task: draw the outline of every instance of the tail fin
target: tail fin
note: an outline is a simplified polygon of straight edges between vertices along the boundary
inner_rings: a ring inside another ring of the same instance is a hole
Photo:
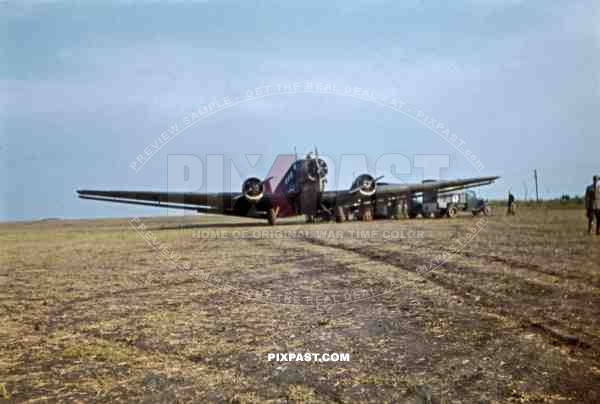
[[[293,165],[296,160],[294,155],[278,155],[275,160],[272,167],[267,175],[267,178],[271,178],[270,184],[269,184],[273,192],[277,193],[283,184],[283,180],[290,171]]]
[[[263,181],[263,187],[265,193],[270,194],[272,193],[272,189],[271,180],[274,178],[271,176],[269,177],[268,177],[264,180]]]

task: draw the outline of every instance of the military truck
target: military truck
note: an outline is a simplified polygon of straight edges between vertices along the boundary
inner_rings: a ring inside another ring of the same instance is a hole
[[[424,193],[420,212],[423,217],[447,217],[451,218],[456,216],[459,211],[469,211],[475,216],[482,214],[487,216],[491,214],[491,209],[483,199],[478,198],[473,190],[466,190],[461,192],[445,193]]]

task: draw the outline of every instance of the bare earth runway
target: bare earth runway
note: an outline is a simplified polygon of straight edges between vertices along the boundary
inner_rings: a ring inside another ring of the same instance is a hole
[[[269,291],[274,295],[299,297],[301,305],[261,303],[218,289],[176,268],[124,220],[51,221],[0,225],[0,399],[18,402],[276,402],[389,402],[412,403],[430,387],[436,403],[600,403],[600,238],[583,234],[586,224],[583,209],[521,209],[517,217],[493,216],[469,243],[466,236],[480,218],[466,217],[447,219],[331,224],[284,224],[274,229],[307,232],[301,238],[253,237],[254,231],[273,230],[260,222],[240,223],[206,217],[139,219],[161,244],[169,247],[179,260],[243,291]],[[268,362],[267,353],[350,353],[350,362]],[[428,265],[459,238],[465,247],[434,272],[420,278],[415,269]],[[352,237],[352,230],[378,230],[371,238]],[[343,230],[343,237],[322,237],[316,230]],[[403,231],[403,240],[381,237],[385,231]],[[345,296],[366,293],[370,299],[345,302]],[[423,233],[423,238],[408,237],[410,231]],[[245,230],[250,237],[230,237]],[[344,304],[330,304],[333,297]]]

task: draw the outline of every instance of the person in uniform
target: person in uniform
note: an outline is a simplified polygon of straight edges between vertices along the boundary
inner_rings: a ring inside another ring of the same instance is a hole
[[[588,220],[588,234],[591,234],[592,230],[592,225],[595,218],[596,224],[596,235],[600,235],[600,185],[598,182],[598,176],[593,176],[593,183],[586,188],[585,198],[585,202],[586,212]]]
[[[515,215],[514,202],[514,196],[509,190],[508,197],[508,204],[507,215]]]

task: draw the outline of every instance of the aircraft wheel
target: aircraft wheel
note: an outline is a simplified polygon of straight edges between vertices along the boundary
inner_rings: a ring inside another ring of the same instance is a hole
[[[373,209],[369,206],[365,206],[367,207],[361,207],[361,221],[372,221],[373,219]]]
[[[277,211],[274,209],[269,209],[268,216],[268,221],[269,225],[273,226],[276,224],[277,218]]]

